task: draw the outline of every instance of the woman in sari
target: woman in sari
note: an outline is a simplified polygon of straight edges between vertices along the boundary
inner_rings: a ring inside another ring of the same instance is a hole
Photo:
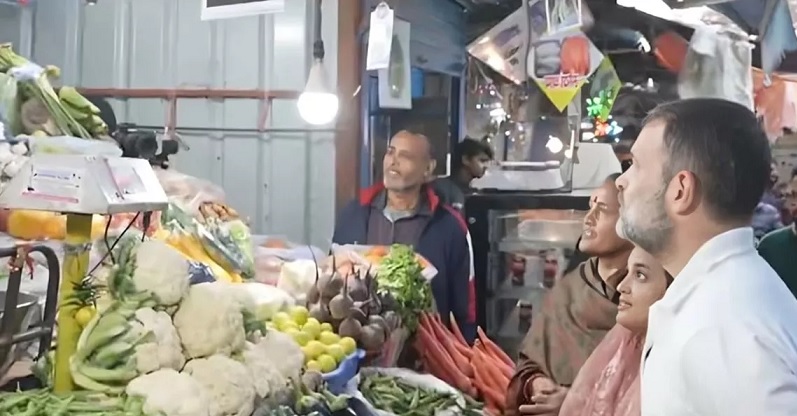
[[[640,365],[650,306],[663,296],[673,279],[650,254],[639,248],[635,248],[629,257],[628,266],[629,274],[618,287],[620,298],[615,327],[610,331],[584,364],[570,389],[559,387],[549,391],[537,392],[532,398],[533,404],[520,406],[520,414],[562,416],[640,416]]]
[[[538,392],[552,391],[558,387],[571,385],[582,365],[608,332],[615,324],[619,294],[615,289],[626,274],[627,260],[633,245],[618,236],[615,228],[619,215],[619,204],[614,181],[619,174],[610,176],[601,187],[595,190],[590,200],[590,209],[585,218],[579,249],[591,257],[562,278],[546,295],[540,309],[533,315],[531,328],[523,343],[516,372],[512,378],[507,393],[506,413],[511,416],[519,414],[519,407],[524,404],[531,404],[531,397]]]

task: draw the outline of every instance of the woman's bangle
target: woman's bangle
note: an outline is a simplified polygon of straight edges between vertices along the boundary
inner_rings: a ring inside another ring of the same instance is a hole
[[[538,378],[544,377],[544,373],[536,372],[523,384],[523,394],[526,400],[530,400],[534,393],[532,383]]]

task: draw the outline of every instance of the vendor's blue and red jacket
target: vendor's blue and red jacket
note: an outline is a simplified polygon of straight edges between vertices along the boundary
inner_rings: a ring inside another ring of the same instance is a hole
[[[438,312],[444,320],[448,321],[450,311],[454,315],[464,336],[471,343],[475,338],[476,304],[466,223],[460,214],[450,206],[442,204],[433,190],[429,186],[422,189],[422,208],[408,218],[393,219],[394,223],[385,218],[386,192],[381,184],[362,191],[360,197],[347,205],[338,216],[332,243],[341,244],[356,244],[377,245],[397,243],[411,244],[416,252],[428,260],[439,272],[431,281],[433,295]],[[394,234],[392,225],[405,220],[418,224],[417,233],[412,232],[412,227],[405,227],[402,236]],[[388,235],[380,234],[375,228],[383,228],[382,222],[388,224]]]

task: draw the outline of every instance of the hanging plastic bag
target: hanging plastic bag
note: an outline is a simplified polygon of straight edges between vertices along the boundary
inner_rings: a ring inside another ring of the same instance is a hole
[[[3,138],[7,139],[13,137],[15,131],[19,120],[19,113],[18,90],[16,78],[0,72],[0,122],[4,123],[3,130]]]
[[[123,152],[115,142],[100,140],[88,140],[75,137],[66,136],[48,137],[39,137],[29,136],[28,140],[31,151],[31,154],[55,154],[121,157]]]
[[[166,170],[160,169],[155,169],[155,172],[164,191],[171,201],[177,204],[189,214],[193,216],[199,216],[198,208],[202,202],[224,202],[225,198],[225,194],[222,188],[206,180],[195,177],[170,169]]]

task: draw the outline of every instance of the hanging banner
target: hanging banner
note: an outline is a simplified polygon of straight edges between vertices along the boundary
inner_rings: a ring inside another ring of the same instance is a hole
[[[529,75],[536,83],[559,111],[563,111],[576,95],[581,87],[599,66],[604,56],[582,31],[571,31],[552,34],[533,43],[529,51],[528,60]]]
[[[201,21],[223,19],[284,12],[285,7],[285,0],[202,0]]]

